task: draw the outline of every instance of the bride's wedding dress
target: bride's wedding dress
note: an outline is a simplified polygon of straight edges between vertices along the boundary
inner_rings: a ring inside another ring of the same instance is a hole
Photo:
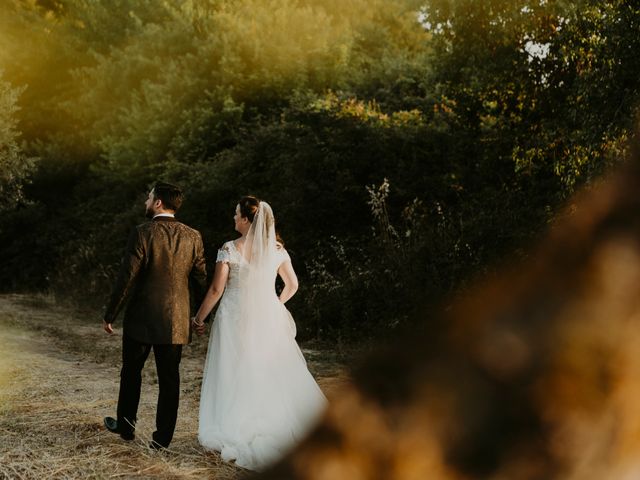
[[[199,441],[205,448],[220,451],[224,460],[234,460],[238,466],[259,471],[281,457],[303,437],[325,407],[326,399],[307,368],[304,358],[295,340],[295,325],[288,311],[276,296],[274,285],[278,266],[290,258],[284,248],[277,248],[274,241],[262,246],[263,252],[256,255],[256,247],[259,241],[257,233],[253,243],[253,257],[248,261],[237,249],[234,242],[226,242],[218,252],[217,262],[228,262],[229,272],[227,284],[212,326],[202,386],[199,419]],[[258,259],[262,262],[259,269],[251,267]]]

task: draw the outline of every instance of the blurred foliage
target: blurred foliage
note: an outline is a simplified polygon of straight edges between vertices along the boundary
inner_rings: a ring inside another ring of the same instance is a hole
[[[19,144],[19,133],[16,128],[17,120],[16,115],[19,109],[17,102],[22,89],[13,88],[9,83],[4,81],[0,74],[0,212],[12,209],[19,203],[24,201],[22,187],[34,167],[34,160],[24,155]]]
[[[638,102],[640,8],[624,1],[474,0],[191,0],[6,0],[0,7],[0,103],[0,159],[17,187],[3,198],[14,202],[0,220],[1,278],[4,289],[49,289],[81,303],[100,306],[106,298],[129,228],[142,220],[144,192],[157,178],[178,183],[188,192],[180,218],[203,232],[209,258],[215,258],[215,249],[234,235],[231,219],[237,197],[253,192],[273,204],[281,232],[301,278],[301,290],[291,303],[303,337],[355,340],[407,326],[415,308],[433,306],[507,255],[521,255],[575,189],[589,184],[623,157]],[[26,185],[20,183],[33,169],[33,157],[40,158]]]

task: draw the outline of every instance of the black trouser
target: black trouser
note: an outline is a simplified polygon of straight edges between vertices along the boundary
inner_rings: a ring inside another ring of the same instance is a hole
[[[152,347],[154,351],[158,379],[159,389],[156,417],[156,430],[153,434],[153,440],[164,447],[168,447],[172,439],[175,428],[179,403],[180,385],[179,366],[181,359],[182,345],[153,345],[141,343],[123,334],[123,341],[122,358],[123,362],[117,411],[117,419],[120,432],[132,433],[135,427],[140,397],[141,385],[141,373]]]

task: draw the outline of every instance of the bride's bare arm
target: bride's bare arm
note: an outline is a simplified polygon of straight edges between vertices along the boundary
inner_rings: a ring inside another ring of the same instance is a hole
[[[225,262],[217,262],[215,268],[214,277],[208,289],[204,299],[194,318],[194,323],[200,326],[204,324],[204,320],[216,304],[220,299],[224,291],[226,285],[229,272],[229,265]]]
[[[284,287],[279,297],[281,302],[285,303],[295,294],[298,289],[298,280],[292,265],[291,261],[287,260],[279,266],[278,272],[284,283]]]

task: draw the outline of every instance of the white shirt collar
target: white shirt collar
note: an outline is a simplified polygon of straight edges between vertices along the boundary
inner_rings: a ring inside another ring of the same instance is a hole
[[[175,218],[174,214],[166,213],[162,213],[154,215],[153,219],[157,218],[158,217],[168,217]]]

